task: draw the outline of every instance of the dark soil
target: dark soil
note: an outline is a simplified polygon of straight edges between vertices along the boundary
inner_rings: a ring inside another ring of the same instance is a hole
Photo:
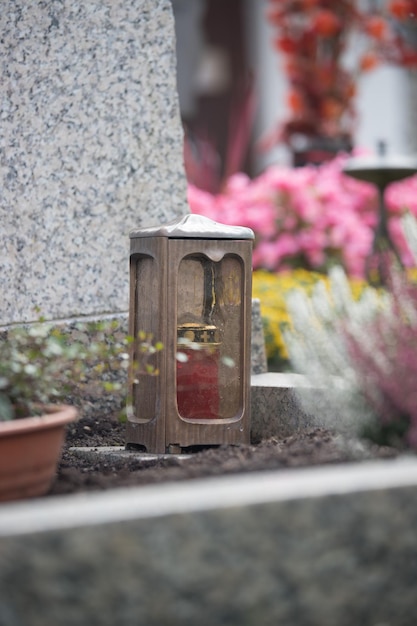
[[[192,479],[226,474],[311,466],[379,458],[391,458],[399,455],[395,450],[346,439],[327,430],[318,428],[293,435],[283,439],[273,438],[254,445],[222,446],[206,449],[193,454],[191,458],[179,459],[175,457],[144,461],[133,458],[117,460],[106,458],[84,458],[73,453],[69,448],[78,447],[125,446],[125,425],[121,423],[117,413],[102,418],[84,417],[68,428],[66,441],[56,478],[49,495],[65,494],[113,488]]]

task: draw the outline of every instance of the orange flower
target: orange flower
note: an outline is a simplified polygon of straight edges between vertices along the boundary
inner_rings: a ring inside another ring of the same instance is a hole
[[[285,124],[281,137],[288,142],[294,132],[303,132],[307,134],[334,134],[346,132],[355,116],[356,80],[361,72],[369,72],[381,63],[389,62],[406,67],[417,66],[417,53],[407,42],[402,34],[391,22],[401,19],[408,20],[417,19],[417,0],[384,0],[366,3],[359,0],[269,0],[269,19],[276,32],[274,46],[282,54],[283,68],[289,87],[288,103],[291,117]],[[344,54],[349,42],[350,31],[358,31],[366,46],[356,58],[352,70],[344,61]]]
[[[366,32],[371,36],[379,40],[383,39],[386,34],[388,29],[386,22],[382,17],[376,16],[372,16],[367,19],[365,27]]]
[[[274,40],[274,47],[279,51],[283,52],[287,54],[292,54],[296,53],[297,49],[297,42],[292,39],[288,37],[279,37]]]
[[[379,60],[376,54],[372,52],[367,52],[369,53],[364,54],[360,60],[360,69],[364,72],[366,72],[372,70],[379,64]]]
[[[317,13],[312,21],[312,29],[319,35],[327,37],[331,37],[339,33],[341,29],[342,25],[338,17],[331,10],[324,9],[317,12]]]
[[[414,6],[413,8],[413,3],[408,0],[393,0],[388,4],[388,9],[391,14],[398,19],[403,20],[408,18],[413,12]]]
[[[288,105],[290,108],[296,115],[301,113],[302,112],[304,107],[304,103],[303,99],[298,91],[295,90],[291,90],[288,95]]]

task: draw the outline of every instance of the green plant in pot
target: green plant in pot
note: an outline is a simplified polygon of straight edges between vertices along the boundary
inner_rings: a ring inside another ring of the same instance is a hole
[[[121,371],[128,368],[128,347],[132,340],[119,330],[114,322],[77,324],[69,331],[42,321],[34,325],[14,327],[3,332],[0,338],[0,502],[42,495],[48,491],[56,469],[65,435],[66,425],[78,418],[78,408],[69,403],[74,399],[81,399],[84,393],[114,391],[123,387]],[[149,335],[142,333],[138,339],[140,348],[134,370],[140,373],[156,374],[157,370],[150,360],[155,352],[163,347],[158,343],[154,343]]]

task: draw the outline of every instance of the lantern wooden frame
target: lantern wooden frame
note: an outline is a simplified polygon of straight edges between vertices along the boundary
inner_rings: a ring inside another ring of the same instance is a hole
[[[210,445],[248,443],[250,439],[250,374],[252,258],[253,233],[249,228],[226,226],[197,215],[187,215],[166,225],[136,230],[131,233],[129,334],[136,338],[140,330],[149,333],[165,347],[155,355],[155,364],[159,372],[157,376],[142,375],[135,378],[131,370],[127,421],[127,448],[140,447],[151,453],[181,452],[185,448]],[[178,342],[179,334],[191,335],[190,325],[179,323],[181,306],[193,306],[187,300],[193,299],[193,294],[198,292],[196,307],[200,306],[201,294],[207,292],[206,265],[213,274],[218,273],[221,279],[208,285],[213,293],[209,304],[224,321],[220,324],[225,340],[223,345],[217,343],[217,329],[212,325],[192,331],[195,337],[208,337],[212,344],[203,345],[203,351],[196,352],[195,360],[205,359],[203,372],[207,372],[207,359],[217,351],[226,350],[235,356],[230,373],[223,365],[228,354],[221,356],[218,379],[218,419],[204,414],[195,419],[191,408],[191,416],[186,414],[180,391],[180,376],[177,355],[182,349]],[[138,340],[132,343],[132,363],[138,348]],[[205,285],[200,287],[200,278],[204,275]],[[217,291],[221,283],[221,305]]]

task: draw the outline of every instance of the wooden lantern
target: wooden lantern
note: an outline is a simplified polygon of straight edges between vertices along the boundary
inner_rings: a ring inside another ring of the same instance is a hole
[[[159,376],[130,376],[130,402],[128,407],[127,448],[139,447],[151,453],[179,452],[188,447],[250,442],[250,397],[251,259],[254,234],[249,228],[227,226],[197,215],[188,215],[168,224],[131,232],[129,333],[136,338],[140,330],[149,333],[165,347],[155,355]],[[134,361],[137,341],[132,347]]]

